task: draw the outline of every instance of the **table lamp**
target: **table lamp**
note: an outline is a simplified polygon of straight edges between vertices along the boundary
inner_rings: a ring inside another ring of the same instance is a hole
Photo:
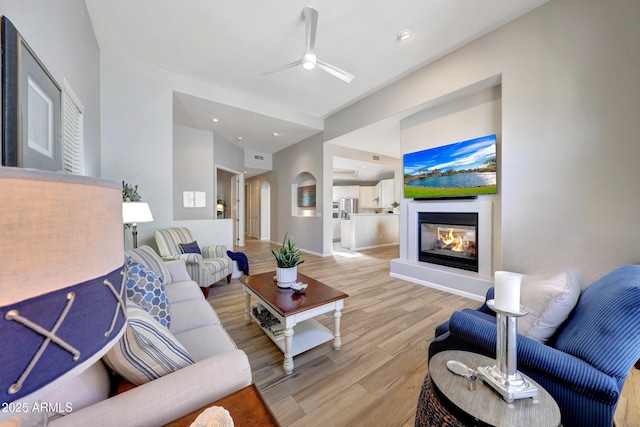
[[[148,222],[152,222],[153,218],[148,205],[146,202],[122,202],[122,222],[125,224],[132,224],[133,247],[137,249],[137,223]]]
[[[118,341],[125,329],[126,320],[123,278],[123,247],[120,185],[92,178],[9,167],[0,167],[0,314],[0,402],[7,405],[13,402],[15,407],[36,402],[82,372],[98,360]],[[9,422],[14,414],[1,412],[0,419]]]

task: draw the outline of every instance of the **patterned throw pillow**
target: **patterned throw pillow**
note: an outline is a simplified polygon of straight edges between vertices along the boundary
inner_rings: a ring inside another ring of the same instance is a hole
[[[165,290],[164,282],[162,276],[148,269],[146,266],[135,261],[130,256],[125,256],[126,290],[128,299],[141,307],[155,318],[161,324],[168,329],[170,325],[171,316],[170,313],[170,304],[167,296]]]
[[[193,242],[185,244],[181,243],[179,244],[183,253],[185,254],[190,253],[194,253],[201,254],[201,251],[196,241]]]
[[[140,385],[195,363],[188,352],[167,329],[163,327],[148,313],[140,307],[130,301],[127,301],[127,326],[124,334],[117,344],[102,358],[108,366],[125,379],[136,385]]]

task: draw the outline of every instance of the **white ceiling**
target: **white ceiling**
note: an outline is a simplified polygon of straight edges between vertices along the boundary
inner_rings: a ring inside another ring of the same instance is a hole
[[[174,96],[174,123],[209,130],[242,148],[267,153],[273,153],[321,131],[324,118],[548,1],[542,0],[357,0],[85,0],[101,51],[191,78],[220,88],[222,98],[214,100],[178,93]],[[318,58],[354,74],[356,78],[348,84],[318,69],[307,71],[298,66],[269,76],[262,76],[264,72],[299,59],[303,55],[305,26],[301,11],[308,4],[319,11],[315,51]],[[399,148],[389,148],[388,142],[368,138],[366,151],[399,157]],[[396,34],[404,28],[411,28],[414,36],[403,42],[397,41]],[[236,95],[234,105],[219,100],[229,98],[229,92]],[[348,137],[339,143],[349,146]],[[217,123],[211,121],[212,116],[220,119]],[[281,133],[276,138],[271,132]]]
[[[341,184],[376,183],[383,179],[394,177],[394,168],[390,166],[335,156],[333,159],[333,182]]]

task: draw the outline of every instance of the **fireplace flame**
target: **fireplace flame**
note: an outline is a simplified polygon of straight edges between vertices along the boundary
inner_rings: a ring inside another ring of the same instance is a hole
[[[449,250],[456,252],[462,252],[464,251],[462,238],[457,233],[454,237],[453,229],[449,229],[448,233],[441,235],[441,238],[445,245],[450,246]]]

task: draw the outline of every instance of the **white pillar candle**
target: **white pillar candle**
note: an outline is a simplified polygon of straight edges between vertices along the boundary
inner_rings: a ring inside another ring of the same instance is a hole
[[[504,271],[495,271],[495,307],[500,310],[513,313],[520,313],[520,286],[523,275],[516,273]]]

